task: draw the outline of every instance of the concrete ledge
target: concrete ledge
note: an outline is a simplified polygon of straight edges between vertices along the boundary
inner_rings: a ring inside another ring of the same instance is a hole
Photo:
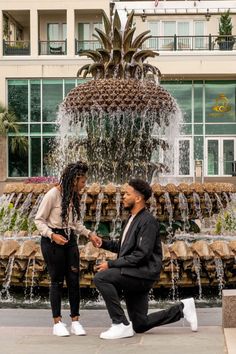
[[[223,290],[222,293],[222,324],[223,328],[236,328],[236,290]]]
[[[224,330],[225,340],[227,352],[227,354],[236,354],[236,329],[234,328],[225,328]]]

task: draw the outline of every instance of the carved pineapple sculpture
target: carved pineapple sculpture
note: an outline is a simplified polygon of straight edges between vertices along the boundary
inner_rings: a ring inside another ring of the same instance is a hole
[[[86,156],[90,166],[90,173],[94,179],[102,182],[113,181],[122,183],[132,176],[137,176],[150,179],[155,169],[165,169],[165,165],[150,163],[153,150],[159,146],[164,149],[168,148],[168,144],[161,138],[152,136],[154,126],[161,128],[168,125],[171,118],[177,109],[177,104],[171,95],[158,83],[161,75],[159,69],[145,62],[146,58],[154,58],[158,53],[148,49],[142,49],[144,42],[151,37],[148,30],[134,38],[135,28],[133,24],[134,12],[131,12],[123,30],[119,16],[116,10],[113,21],[109,20],[107,16],[103,14],[104,31],[97,28],[95,36],[100,44],[100,49],[83,51],[79,54],[86,56],[93,61],[81,67],[78,72],[78,76],[93,77],[88,82],[81,84],[69,92],[62,105],[62,110],[74,122],[82,121],[87,133],[87,138],[77,144],[82,145],[86,152]]]

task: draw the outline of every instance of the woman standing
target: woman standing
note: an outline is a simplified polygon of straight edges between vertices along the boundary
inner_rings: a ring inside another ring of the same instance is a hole
[[[54,322],[53,330],[53,334],[59,336],[70,336],[65,324],[61,320],[61,298],[64,280],[66,279],[72,321],[71,328],[71,333],[78,335],[85,335],[86,333],[79,321],[79,308],[80,300],[79,277],[79,254],[76,234],[80,234],[84,235],[92,242],[94,246],[99,246],[100,242],[100,238],[95,233],[88,229],[78,221],[80,214],[79,204],[80,200],[79,193],[86,185],[88,167],[86,163],[79,161],[78,162],[69,164],[63,171],[59,184],[47,192],[42,201],[39,208],[35,219],[35,223],[40,233],[43,237],[41,239],[41,247],[43,256],[48,269],[51,281],[50,288],[50,300]]]

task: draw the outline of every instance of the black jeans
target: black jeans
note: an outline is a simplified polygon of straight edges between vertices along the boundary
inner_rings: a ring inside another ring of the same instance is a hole
[[[62,246],[57,244],[46,237],[41,237],[41,247],[43,256],[48,269],[51,282],[50,287],[50,300],[53,317],[61,317],[61,299],[64,279],[66,279],[71,313],[71,317],[79,316],[80,293],[79,280],[79,252],[76,237],[72,231],[68,243]],[[67,236],[63,230],[59,229],[53,229],[54,233],[60,234],[67,238]]]
[[[113,323],[118,324],[120,323],[129,324],[124,312],[120,304],[120,294],[123,293],[126,302],[127,310],[135,332],[142,333],[154,327],[178,321],[183,317],[183,304],[179,303],[165,310],[155,312],[148,315],[148,294],[153,285],[153,281],[122,275],[119,268],[111,268],[104,271],[98,272],[95,276],[94,281],[96,286],[101,293],[107,306],[108,311]]]

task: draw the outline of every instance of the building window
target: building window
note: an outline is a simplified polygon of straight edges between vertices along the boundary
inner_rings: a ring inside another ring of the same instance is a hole
[[[17,149],[13,151],[12,152],[12,148],[11,148],[14,143],[14,136],[9,136],[8,139],[8,152],[9,150],[8,157],[8,162],[9,160],[8,168],[8,172],[10,177],[27,177],[29,174],[28,164],[28,160],[29,156],[27,151],[23,153]]]
[[[64,54],[66,53],[66,49],[67,29],[67,24],[65,23],[48,23],[47,26],[47,35],[48,43],[46,43],[48,47],[47,49],[47,53],[50,54]],[[43,54],[47,54],[45,53],[40,53]]]
[[[93,36],[94,33],[97,33],[95,32],[95,28],[103,29],[102,28],[102,23],[94,23],[90,22],[88,23],[78,23],[78,34],[79,48],[83,50],[87,50],[91,49],[95,50],[101,46],[99,42]]]
[[[49,41],[62,41],[66,40],[67,36],[67,27],[66,23],[48,23],[47,28],[47,36]]]
[[[152,21],[148,22],[148,28],[150,31],[150,35],[154,36],[156,38],[150,38],[146,46],[147,48],[151,49],[151,48],[155,50],[155,49],[159,48],[159,44],[160,40],[157,36],[159,36],[159,32],[160,32],[159,28],[160,22],[158,21]]]
[[[235,159],[236,155],[236,138],[226,138],[220,137],[222,138],[206,138],[206,171],[207,176],[230,176],[232,173],[232,163]]]
[[[207,41],[208,41],[208,37],[206,40],[204,37],[204,27],[205,25],[203,21],[195,21],[194,24],[194,36],[195,36],[194,40],[194,44],[193,48],[198,49],[203,49],[203,50],[208,48],[209,44]]]
[[[191,167],[192,155],[192,147],[190,146],[191,140],[189,139],[182,139],[178,141],[178,155],[179,153],[178,160],[179,164],[178,169],[178,174],[187,176],[192,175]]]
[[[159,151],[156,155],[156,159],[159,158],[159,161],[155,162],[160,162],[172,169],[170,169],[169,173],[164,174],[167,176],[186,177],[193,176],[193,149],[192,138],[182,137],[184,138],[179,138],[175,140],[174,145],[167,151],[163,152],[160,148]]]
[[[25,177],[45,175],[50,175],[52,171],[50,171],[48,162],[49,158],[49,152],[53,144],[53,140],[57,134],[56,118],[59,105],[67,93],[78,84],[86,80],[68,79],[36,79],[22,80],[18,79],[12,80],[9,79],[7,83],[8,85],[8,108],[16,113],[20,134],[28,139],[28,151],[24,154],[17,152],[12,152],[11,146],[14,141],[14,134],[9,132],[8,141],[8,177]]]
[[[204,21],[174,21],[148,21],[148,28],[151,32],[151,35],[159,38],[151,38],[148,42],[149,48],[152,48],[160,50],[177,50],[200,49],[208,49],[208,42],[204,39],[205,25]],[[176,43],[175,40],[175,35],[176,37]]]
[[[177,101],[183,112],[182,134],[175,146],[170,157],[174,167],[170,174],[178,177],[187,176],[193,176],[193,160],[204,160],[204,175],[209,176],[231,176],[231,162],[236,159],[235,147],[236,131],[235,107],[236,87],[236,81],[182,81],[174,80],[161,83],[170,92]],[[72,78],[61,79],[7,79],[8,95],[8,107],[15,112],[18,118],[20,134],[28,139],[28,151],[24,157],[12,152],[10,148],[14,134],[9,132],[8,177],[22,177],[44,175],[51,175],[48,162],[50,150],[57,132],[56,120],[58,108],[63,99],[76,85],[85,81]],[[161,155],[152,160],[159,162],[167,162],[168,167],[172,165]]]
[[[236,122],[236,116],[235,111],[236,107],[235,103],[236,91],[236,86],[235,82],[220,81],[216,82],[211,82],[207,81],[205,87],[205,107],[206,123],[219,123],[217,124]]]

